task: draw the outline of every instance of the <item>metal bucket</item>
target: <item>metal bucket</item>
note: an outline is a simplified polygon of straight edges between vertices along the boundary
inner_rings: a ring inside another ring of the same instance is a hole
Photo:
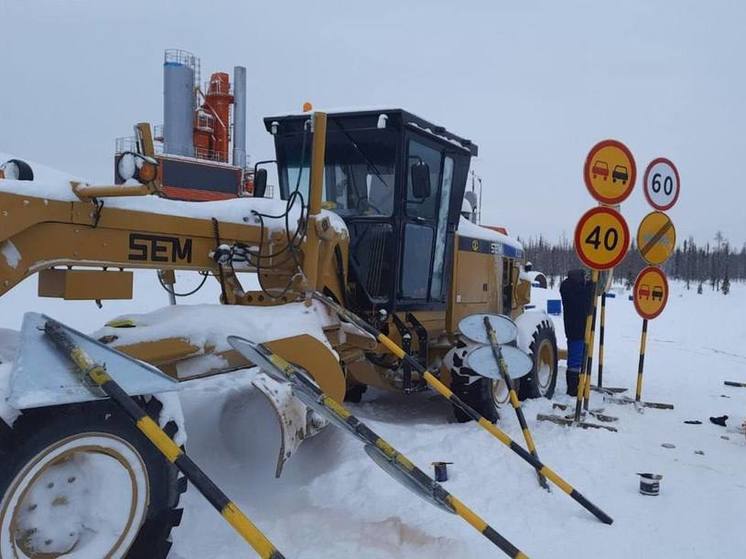
[[[637,473],[640,477],[640,483],[639,490],[641,494],[651,496],[658,496],[660,492],[660,482],[663,477],[662,475],[649,473]]]

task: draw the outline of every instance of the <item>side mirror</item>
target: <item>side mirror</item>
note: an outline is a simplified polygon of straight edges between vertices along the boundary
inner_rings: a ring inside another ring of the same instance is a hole
[[[253,192],[253,197],[263,198],[265,194],[267,185],[268,175],[267,170],[263,168],[258,168],[255,172],[253,180],[254,187]]]
[[[423,200],[431,196],[430,172],[428,164],[421,162],[411,166],[412,193],[415,199]]]

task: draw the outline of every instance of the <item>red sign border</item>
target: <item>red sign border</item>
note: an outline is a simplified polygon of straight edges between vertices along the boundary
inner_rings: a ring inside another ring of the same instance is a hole
[[[645,319],[650,320],[654,319],[660,315],[666,307],[670,291],[670,286],[664,272],[657,266],[645,266],[639,273],[635,281],[633,289],[633,302],[638,315]],[[636,295],[640,280],[644,274],[651,271],[658,273],[662,277],[666,287],[665,296],[663,303],[660,308],[655,314],[647,315],[639,308]]]
[[[583,171],[583,177],[585,185],[587,189],[593,198],[602,203],[612,205],[619,204],[628,198],[633,192],[637,175],[636,162],[631,152],[626,145],[619,141],[611,139],[607,139],[597,143],[590,150],[586,158]],[[609,198],[602,196],[593,189],[590,177],[590,170],[594,153],[607,146],[615,146],[622,150],[631,162],[630,187],[626,193],[620,196]]]
[[[621,213],[607,206],[599,206],[589,210],[582,215],[576,226],[574,236],[575,251],[581,261],[591,269],[601,271],[611,269],[620,263],[628,253],[631,239],[628,225]],[[593,216],[599,213],[604,213],[611,214],[618,218],[623,227],[623,233],[626,238],[626,249],[615,259],[603,268],[598,268],[596,264],[592,264],[581,252],[578,248],[580,246],[580,232],[584,223]]]
[[[644,195],[650,206],[659,211],[664,212],[672,208],[678,200],[681,190],[681,185],[680,176],[677,168],[673,162],[669,159],[664,157],[658,157],[649,163],[644,174],[643,185],[643,189]],[[658,163],[667,163],[674,171],[677,182],[677,189],[675,197],[669,205],[661,206],[656,205],[652,200],[647,187],[647,180],[652,167]]]

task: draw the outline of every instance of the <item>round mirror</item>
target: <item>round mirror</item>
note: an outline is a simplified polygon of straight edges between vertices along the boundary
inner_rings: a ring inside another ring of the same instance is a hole
[[[502,378],[491,346],[483,346],[475,349],[467,355],[465,359],[466,365],[480,375],[492,379],[500,379]],[[531,358],[521,350],[512,346],[502,346],[501,349],[503,359],[506,365],[508,376],[512,379],[516,379],[524,376],[530,372],[534,366]]]
[[[508,317],[504,315],[490,314],[484,314],[480,313],[467,316],[460,321],[459,326],[460,332],[471,341],[481,344],[488,344],[490,343],[485,326],[484,320],[486,316],[495,332],[497,340],[500,345],[511,343],[517,338],[518,330],[516,324]]]

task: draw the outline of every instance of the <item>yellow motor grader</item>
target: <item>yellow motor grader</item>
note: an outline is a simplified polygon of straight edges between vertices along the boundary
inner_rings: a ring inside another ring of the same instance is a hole
[[[115,319],[96,333],[97,340],[158,368],[176,384],[182,381],[239,370],[251,364],[217,337],[194,335],[179,327],[192,320],[199,328],[252,337],[309,373],[326,393],[339,400],[359,401],[368,386],[411,394],[428,388],[418,372],[386,351],[372,336],[345,322],[310,295],[317,290],[361,316],[390,337],[487,418],[496,422],[498,405],[508,398],[503,382],[479,376],[469,365],[470,342],[457,331],[461,318],[477,312],[510,315],[519,325],[518,345],[533,358],[533,370],[520,381],[522,397],[552,396],[557,377],[557,345],[551,321],[542,311],[523,311],[530,298],[530,282],[522,278],[522,247],[512,238],[472,223],[461,214],[471,157],[477,156],[477,145],[405,110],[391,109],[272,116],[263,121],[274,139],[277,156],[254,167],[253,195],[223,201],[189,202],[162,197],[150,126],[138,124],[136,148],[116,160],[122,184],[106,186],[0,179],[0,297],[30,275],[38,274],[40,296],[82,300],[131,299],[134,269],[157,269],[162,286],[175,295],[174,271],[192,271],[219,282],[222,304],[214,307],[213,321],[205,319],[211,310],[178,305],[158,313]],[[121,513],[119,535],[100,556],[166,557],[170,529],[179,522],[178,499],[187,484],[107,402],[93,393],[49,388],[53,372],[32,370],[5,362],[0,368],[0,388],[8,400],[0,409],[0,557],[65,557],[91,535],[84,519],[68,514],[60,534],[50,535],[47,511],[83,494],[81,474],[89,468],[130,479],[130,511]],[[276,473],[300,443],[323,427],[325,422],[266,377],[254,383],[279,412],[283,441]],[[173,401],[134,387],[131,393],[178,439]],[[277,172],[279,198],[264,198],[269,168]],[[260,289],[245,290],[245,274],[255,274]],[[30,171],[22,161],[15,168]]]

